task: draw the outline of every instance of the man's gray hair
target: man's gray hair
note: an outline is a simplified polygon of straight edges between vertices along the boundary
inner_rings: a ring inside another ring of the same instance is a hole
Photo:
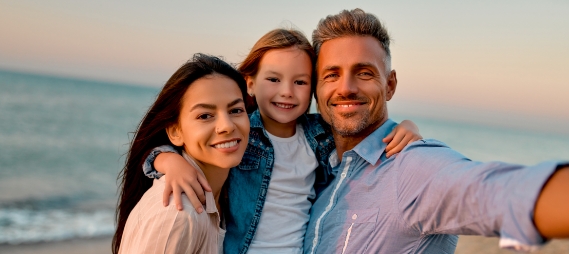
[[[391,55],[389,46],[390,44],[390,38],[386,29],[375,15],[365,12],[358,8],[350,11],[344,10],[336,15],[330,15],[325,18],[320,20],[317,27],[312,33],[313,46],[317,55],[318,55],[321,47],[324,42],[337,38],[348,36],[371,36],[375,38],[379,41],[386,53],[385,59],[383,59],[387,72],[391,71]]]

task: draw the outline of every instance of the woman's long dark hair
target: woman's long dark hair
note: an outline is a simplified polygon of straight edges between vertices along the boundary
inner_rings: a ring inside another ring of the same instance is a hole
[[[142,169],[142,165],[152,149],[162,145],[173,145],[170,141],[165,130],[168,126],[177,123],[182,105],[182,99],[189,86],[196,80],[208,75],[221,74],[235,81],[240,88],[243,98],[246,98],[246,84],[241,74],[230,65],[216,57],[198,53],[175,72],[166,83],[153,104],[139,124],[138,129],[134,134],[124,167],[119,175],[121,192],[116,211],[117,228],[112,243],[112,250],[114,254],[118,253],[120,246],[124,228],[128,217],[130,213],[146,191],[151,187],[153,180],[145,176]]]

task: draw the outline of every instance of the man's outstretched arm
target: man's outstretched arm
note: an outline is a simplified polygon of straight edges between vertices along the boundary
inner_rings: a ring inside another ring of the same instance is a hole
[[[542,236],[548,239],[555,238],[569,238],[569,166],[562,166],[549,179],[544,186],[536,202],[534,217],[534,222],[538,230]]]

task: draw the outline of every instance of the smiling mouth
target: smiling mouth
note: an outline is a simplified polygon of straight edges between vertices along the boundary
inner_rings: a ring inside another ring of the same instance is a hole
[[[239,142],[238,140],[234,140],[232,141],[226,142],[214,145],[215,148],[222,149],[230,148],[236,146]]]
[[[366,103],[360,102],[356,103],[346,104],[330,104],[335,107],[345,108],[349,108],[355,106],[359,106],[364,104]]]
[[[271,103],[274,105],[280,108],[286,109],[290,109],[296,106],[297,105],[291,104],[275,103]]]

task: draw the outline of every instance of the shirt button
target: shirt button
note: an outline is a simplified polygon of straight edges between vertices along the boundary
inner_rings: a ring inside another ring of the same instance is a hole
[[[317,240],[315,238],[313,241],[313,245],[316,245],[317,244]]]
[[[353,214],[352,219],[355,220],[356,220],[358,216],[356,215],[358,214]]]
[[[341,176],[343,178],[345,178],[346,177],[346,173],[342,173]]]

